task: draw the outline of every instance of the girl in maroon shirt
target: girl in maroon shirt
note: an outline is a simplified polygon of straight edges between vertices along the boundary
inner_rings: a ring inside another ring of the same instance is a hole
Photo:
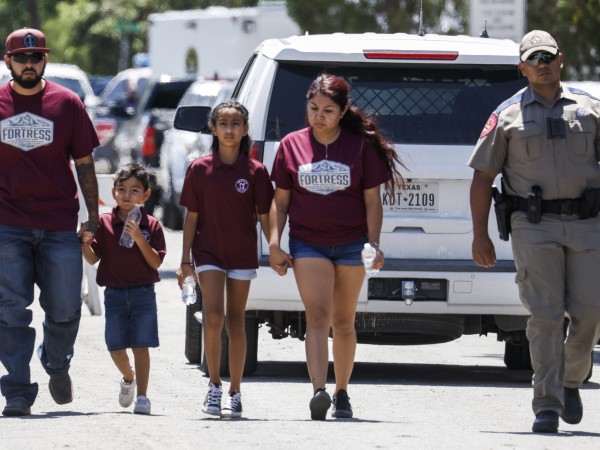
[[[404,182],[394,163],[402,165],[391,144],[383,139],[376,126],[362,111],[348,103],[349,85],[340,77],[324,73],[313,81],[307,94],[307,116],[310,127],[291,133],[283,138],[274,161],[272,179],[276,185],[270,220],[270,262],[272,269],[283,276],[293,264],[294,274],[306,312],[306,346],[307,364],[314,392],[309,405],[312,420],[324,420],[332,401],[325,388],[329,360],[328,349],[329,330],[333,329],[333,354],[336,383],[333,400],[332,417],[349,419],[353,414],[347,391],[353,366],[356,346],[355,315],[359,294],[365,274],[360,255],[364,243],[369,242],[378,250],[373,267],[377,269],[383,267],[383,253],[378,247],[383,215],[380,193],[381,183],[393,192],[396,182]],[[280,249],[280,239],[289,214],[290,256]]]
[[[177,273],[180,287],[185,277],[190,275],[198,279],[202,293],[205,352],[210,379],[208,392],[201,408],[204,413],[229,418],[241,417],[242,409],[240,388],[246,354],[245,310],[251,279],[255,278],[258,265],[256,219],[258,217],[266,236],[268,228],[268,215],[273,193],[273,188],[266,169],[260,162],[249,158],[250,140],[248,134],[248,110],[238,102],[230,101],[216,106],[209,116],[209,126],[213,133],[212,154],[198,159],[189,167],[183,186],[180,203],[188,209],[183,229],[183,249],[181,266]],[[230,387],[222,403],[223,388],[220,376],[221,336],[224,320],[229,340]],[[228,297],[225,303],[225,289]]]

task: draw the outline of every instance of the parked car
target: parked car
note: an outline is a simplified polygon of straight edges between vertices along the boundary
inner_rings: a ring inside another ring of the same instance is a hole
[[[188,167],[194,160],[210,151],[213,136],[171,128],[165,132],[160,152],[161,163],[157,171],[157,180],[162,194],[160,204],[162,208],[162,222],[165,227],[177,230],[182,229],[185,209],[179,205],[179,201],[185,175]],[[214,81],[197,80],[189,87],[181,99],[178,106],[213,106],[229,99],[236,83],[224,80]]]
[[[90,83],[95,94],[100,97],[108,84],[114,77],[113,76],[99,75],[90,75],[89,77]]]
[[[151,68],[132,68],[120,72],[112,78],[103,91],[100,104],[96,110],[93,122],[100,144],[94,151],[94,158],[97,173],[114,173],[124,164],[131,161],[131,154],[121,154],[115,145],[115,140],[123,128],[123,124],[131,120],[136,112],[138,101],[151,76]]]
[[[149,79],[129,120],[122,123],[120,131],[115,137],[114,144],[119,154],[128,156],[133,160],[144,164],[156,170],[160,167],[161,161],[160,149],[163,141],[164,132],[172,128],[175,111],[180,100],[191,84],[198,79],[194,76],[174,77],[166,75],[153,76]],[[152,177],[151,181],[152,195],[145,205],[147,212],[152,214],[155,206],[159,204],[161,196],[161,187],[156,184],[156,177]]]
[[[44,78],[68,88],[78,95],[88,110],[92,117],[100,103],[100,98],[94,94],[87,74],[76,65],[55,63],[47,63],[44,74]],[[0,64],[0,84],[7,82],[11,79],[11,74],[5,64]]]
[[[355,326],[359,343],[404,345],[441,343],[457,339],[465,334],[497,334],[497,339],[505,342],[505,364],[512,369],[531,368],[525,331],[528,313],[521,303],[515,283],[515,268],[510,244],[499,239],[494,216],[490,218],[490,232],[496,248],[497,262],[495,268],[483,269],[473,263],[471,254],[472,228],[469,199],[472,171],[466,163],[490,113],[507,98],[527,84],[518,69],[519,47],[513,41],[461,36],[390,34],[336,34],[295,36],[282,40],[266,40],[256,49],[242,73],[232,96],[248,107],[251,119],[249,133],[254,140],[252,154],[270,170],[282,136],[305,126],[306,92],[313,79],[325,70],[344,77],[351,83],[350,97],[353,103],[374,117],[393,142],[407,169],[400,168],[407,183],[391,197],[384,189],[381,193],[384,213],[380,244],[386,256],[385,266],[378,274],[365,280],[358,302]],[[251,284],[246,313],[247,353],[245,373],[250,375],[257,366],[258,324],[267,324],[271,337],[279,339],[289,336],[304,339],[306,329],[304,311],[293,276],[280,277],[269,268],[269,246],[259,229],[259,275]],[[193,318],[200,308],[200,304],[186,307],[186,357],[192,362],[204,361],[202,325]],[[227,335],[223,336],[222,372],[227,372]],[[176,120],[194,115],[181,108]],[[283,232],[282,247],[287,250],[287,230]]]

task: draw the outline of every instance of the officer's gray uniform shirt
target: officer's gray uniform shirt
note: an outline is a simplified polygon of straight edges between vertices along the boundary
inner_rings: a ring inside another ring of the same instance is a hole
[[[600,169],[598,163],[600,159],[600,101],[581,91],[561,84],[559,95],[553,104],[549,104],[528,86],[503,103],[492,113],[467,165],[482,172],[496,174],[503,172],[508,194],[525,198],[532,185],[540,186],[544,200],[579,198],[586,188],[600,187]],[[564,137],[548,137],[548,117],[564,121]]]

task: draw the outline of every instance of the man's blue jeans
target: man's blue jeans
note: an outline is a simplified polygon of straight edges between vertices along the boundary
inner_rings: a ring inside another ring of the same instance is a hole
[[[1,394],[8,399],[19,397],[25,399],[31,406],[37,395],[38,383],[31,383],[30,364],[35,343],[35,330],[31,327],[32,313],[28,308],[34,300],[34,282],[40,289],[40,304],[45,313],[43,328],[44,337],[39,349],[39,355],[44,368],[50,376],[67,373],[74,350],[74,344],[78,331],[81,313],[82,254],[79,241],[75,232],[53,232],[0,225],[0,360],[9,373],[0,379]]]

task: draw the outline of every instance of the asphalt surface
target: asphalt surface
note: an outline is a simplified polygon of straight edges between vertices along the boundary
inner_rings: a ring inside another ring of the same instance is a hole
[[[47,388],[47,377],[35,355],[31,364],[33,380],[40,384],[40,393],[28,418],[0,418],[0,449],[221,449],[252,448],[411,449],[550,449],[562,447],[587,449],[598,448],[600,433],[600,347],[596,347],[594,375],[581,391],[584,404],[584,419],[578,426],[561,423],[558,435],[537,435],[530,432],[532,423],[530,373],[525,371],[508,371],[503,365],[503,344],[496,341],[495,337],[466,336],[448,344],[405,347],[359,345],[356,365],[349,393],[355,414],[354,419],[311,422],[308,407],[311,390],[305,365],[303,342],[289,338],[279,341],[272,340],[266,328],[261,328],[259,340],[259,365],[255,376],[245,378],[242,387],[244,411],[242,420],[216,420],[201,413],[200,408],[208,382],[196,365],[189,364],[184,355],[185,310],[174,275],[180,257],[181,233],[167,232],[168,255],[161,269],[162,281],[157,285],[160,347],[151,351],[152,368],[148,396],[152,402],[152,416],[133,415],[133,407],[121,408],[118,403],[118,374],[105,347],[103,335],[104,316],[92,316],[85,307],[71,370],[75,394],[73,403],[61,406],[53,402]],[[41,311],[36,300],[33,307],[37,341],[41,340]],[[0,376],[6,372],[0,365]]]

